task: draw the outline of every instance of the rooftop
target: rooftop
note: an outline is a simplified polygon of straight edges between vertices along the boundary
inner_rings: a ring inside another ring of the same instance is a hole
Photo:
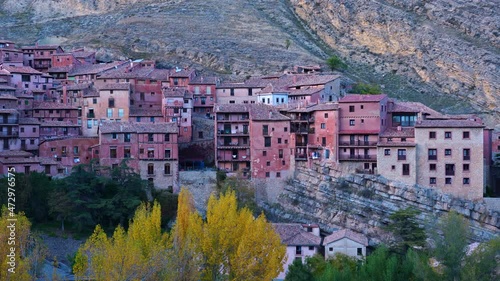
[[[383,99],[387,97],[385,94],[375,95],[371,95],[353,94],[349,94],[344,97],[342,97],[339,101],[339,103],[350,103],[369,102],[379,102],[383,100]]]
[[[43,102],[35,101],[33,104],[33,109],[70,109],[77,110],[78,108],[78,107],[62,103],[52,102]]]
[[[156,110],[139,108],[130,108],[130,111],[129,116],[134,117],[138,116],[139,117],[143,116],[152,117],[163,117],[162,111],[160,109]]]
[[[341,239],[346,238],[359,243],[365,246],[368,246],[368,238],[364,235],[360,233],[355,232],[348,229],[341,229],[343,230],[339,230],[324,238],[323,245],[327,245],[333,242],[337,241]]]
[[[430,120],[423,120],[415,124],[415,128],[482,128],[485,126],[484,125],[475,121],[469,120],[444,119],[434,119]]]
[[[170,77],[177,78],[187,78],[191,76],[195,70],[193,69],[183,69],[175,73],[175,69],[171,74]]]
[[[17,151],[9,150],[5,150],[0,152],[0,157],[23,157],[21,158],[28,157],[32,157],[33,155],[34,154],[24,151]]]
[[[20,118],[19,120],[19,124],[22,125],[39,125],[41,123],[38,119],[34,118]]]
[[[209,76],[207,77],[202,76],[198,76],[189,82],[190,85],[216,85],[218,82],[218,78]]]
[[[129,91],[130,89],[130,83],[126,82],[128,83],[109,83],[102,86],[99,86],[99,90],[124,90]]]
[[[96,74],[119,67],[127,63],[126,61],[115,61],[117,62],[104,63],[100,64],[84,65],[75,66],[70,72],[67,76],[75,76],[92,74]]]
[[[409,138],[413,138],[415,136],[414,132],[414,128],[410,127],[401,127],[401,129],[399,131],[398,128],[390,127],[392,128],[387,128],[385,131],[380,134],[380,137],[401,137],[405,138],[405,137]]]
[[[280,113],[277,108],[269,105],[263,104],[221,104],[215,106],[215,112],[222,113],[249,113],[250,119],[258,121],[265,120],[273,120],[275,121],[290,120],[290,118]]]
[[[404,102],[392,100],[393,102],[393,106],[389,108],[388,109],[389,112],[412,113],[422,113],[434,116],[442,116],[442,114],[430,108],[419,102]]]
[[[73,123],[66,121],[60,121],[46,120],[40,123],[41,128],[42,127],[80,127],[82,126],[75,123]]]
[[[295,223],[272,223],[275,230],[280,236],[282,243],[291,246],[320,246],[321,242],[321,238],[317,236],[312,233],[306,231],[301,224]]]
[[[297,81],[289,85],[289,87],[296,87],[318,85],[322,85],[340,78],[340,76],[338,75],[297,75],[298,78]]]
[[[0,67],[6,70],[11,73],[31,74],[37,74],[41,75],[42,73],[30,67],[26,66],[10,66],[6,65],[1,67]]]
[[[136,133],[178,133],[178,127],[176,123],[170,122],[146,123],[117,122],[103,122],[99,128],[100,132],[104,134],[109,133],[119,133],[123,132]]]

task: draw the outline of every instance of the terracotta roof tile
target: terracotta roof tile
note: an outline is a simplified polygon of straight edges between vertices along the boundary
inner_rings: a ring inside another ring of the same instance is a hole
[[[393,106],[388,108],[388,112],[414,113],[419,113],[419,112],[430,115],[435,116],[443,116],[442,114],[430,108],[419,102],[405,102],[397,101],[393,100]]]
[[[129,116],[133,117],[138,116],[158,117],[163,117],[162,111],[160,109],[156,110],[147,109],[139,108],[130,108],[130,111]]]
[[[323,88],[311,87],[305,87],[307,88],[295,89],[291,89],[289,93],[289,96],[309,96],[315,93],[317,93],[323,91]]]
[[[5,150],[0,152],[0,157],[30,157],[34,156],[32,153],[20,150],[21,151]]]
[[[185,95],[187,91],[185,89],[181,88],[164,88],[163,91],[164,97],[180,97],[184,98]]]
[[[40,127],[81,127],[81,125],[80,125],[66,121],[60,121],[46,120],[40,123]]]
[[[355,232],[348,229],[343,229],[335,232],[330,235],[325,237],[323,243],[325,246],[331,243],[339,240],[343,238],[347,238],[351,240],[359,243],[365,246],[368,246],[368,238],[364,235],[360,233]]]
[[[22,125],[39,125],[41,123],[38,119],[34,118],[20,118],[19,120],[19,124]]]
[[[198,76],[189,82],[190,85],[214,85],[218,84],[218,78],[209,76],[207,77],[202,76]]]
[[[290,84],[289,87],[307,86],[318,85],[323,85],[327,83],[340,78],[340,76],[338,75],[296,75],[297,79],[297,81]]]
[[[388,96],[384,94],[376,95],[371,95],[353,94],[349,94],[344,97],[342,97],[339,101],[339,103],[349,103],[368,102],[379,102],[383,100],[383,99],[387,97]]]
[[[11,66],[5,65],[7,66],[3,66],[3,70],[4,69],[11,73],[15,73],[30,74],[36,74],[41,75],[42,73],[30,67],[26,66]]]
[[[176,123],[170,122],[146,123],[141,123],[119,122],[103,122],[99,128],[100,132],[104,134],[109,133],[129,132],[132,133],[178,133],[178,127]]]
[[[434,119],[432,120],[423,120],[415,124],[415,128],[480,128],[484,127],[484,125],[480,123],[474,121],[468,120],[443,119]]]
[[[70,72],[73,68],[73,66],[65,66],[61,67],[52,67],[48,69],[48,73],[66,73]]]
[[[183,70],[176,72],[175,73],[175,69],[171,74],[170,77],[179,78],[183,78],[190,77],[193,73],[196,70],[192,69],[186,69],[188,70],[183,69]]]
[[[61,103],[51,102],[41,102],[35,101],[33,104],[33,109],[70,109],[77,110],[78,108],[78,107]]]
[[[230,113],[242,113],[249,112],[249,118],[253,120],[259,121],[266,120],[273,120],[277,121],[284,120],[290,120],[290,118],[280,113],[277,108],[269,105],[263,104],[221,104],[215,106],[215,111],[221,113],[225,112]]]
[[[129,91],[130,89],[130,83],[109,83],[98,87],[99,90],[125,90]]]
[[[12,95],[6,94],[1,94],[0,96],[0,100],[17,100],[18,98]],[[2,89],[1,85],[0,88],[1,89]]]
[[[120,67],[128,63],[125,61],[117,61],[115,62],[105,63],[101,64],[85,65],[75,66],[68,75],[69,76],[75,76],[91,74],[98,74],[103,72],[106,71],[114,69],[116,67]]]
[[[321,242],[321,238],[311,233],[306,231],[301,224],[295,223],[272,223],[275,230],[280,236],[282,243],[289,246],[320,246]]]
[[[382,137],[406,137],[411,138],[415,136],[414,129],[415,128],[402,127],[400,131],[396,128],[387,128],[384,132],[379,135]]]

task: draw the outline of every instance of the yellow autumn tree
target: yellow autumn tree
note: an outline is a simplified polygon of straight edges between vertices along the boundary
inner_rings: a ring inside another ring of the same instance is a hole
[[[92,235],[78,251],[75,260],[73,271],[78,278],[97,280],[157,280],[166,263],[166,250],[168,246],[167,239],[167,234],[161,232],[161,212],[159,204],[155,203],[152,208],[147,204],[142,204],[137,210],[132,221],[130,222],[128,231],[125,231],[121,226],[117,227],[112,237],[108,238],[102,228],[98,225]]]
[[[1,212],[0,221],[0,280],[11,281],[16,281],[33,280],[37,274],[45,257],[46,252],[37,239],[32,234],[30,230],[31,224],[23,213],[16,214],[10,211],[3,205]]]
[[[201,240],[204,262],[202,276],[202,280],[220,280],[224,279],[235,280],[270,280],[278,275],[282,271],[286,248],[281,242],[279,236],[266,220],[264,214],[255,219],[250,210],[246,208],[238,210],[235,192],[231,190],[221,195],[219,199],[212,195],[208,201],[206,221],[203,226],[203,236]]]
[[[202,237],[202,220],[195,208],[192,196],[187,189],[182,188],[179,194],[177,212],[176,222],[171,232],[170,239],[170,243],[172,247],[169,251],[168,270],[166,273],[166,280],[183,281],[199,280],[201,261],[201,249],[199,242]]]

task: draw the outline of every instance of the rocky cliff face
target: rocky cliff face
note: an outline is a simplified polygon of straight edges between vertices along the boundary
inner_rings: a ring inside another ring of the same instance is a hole
[[[319,223],[322,229],[329,231],[339,228],[349,228],[365,234],[370,237],[371,244],[390,241],[391,236],[381,229],[388,221],[390,214],[400,209],[412,207],[422,211],[418,221],[428,229],[432,229],[438,217],[447,212],[454,210],[468,218],[473,232],[472,241],[485,241],[500,233],[500,214],[498,210],[490,210],[483,201],[475,202],[452,197],[427,188],[409,186],[372,175],[349,175],[337,165],[315,165],[308,167],[301,163],[297,163],[296,178],[291,179],[278,199],[278,203],[265,205],[272,219],[279,221],[290,221],[308,223]]]
[[[499,80],[500,52],[500,6],[492,0],[479,1],[443,0],[412,0],[408,1],[390,0],[315,0],[290,0],[296,13],[316,34],[348,61],[373,65],[378,72],[388,74],[401,74],[423,93],[428,92],[439,92],[463,97],[478,109],[491,111],[496,121],[500,115],[500,84]]]

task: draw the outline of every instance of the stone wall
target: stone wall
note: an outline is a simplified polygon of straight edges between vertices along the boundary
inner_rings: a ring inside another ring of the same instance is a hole
[[[496,210],[489,210],[483,200],[472,201],[458,198],[444,194],[432,189],[419,186],[410,186],[403,183],[388,180],[377,175],[347,174],[345,168],[337,164],[314,164],[309,168],[298,162],[294,180],[289,180],[283,191],[277,198],[278,203],[262,203],[270,219],[276,221],[284,221],[308,223],[318,223],[323,230],[332,231],[338,228],[348,228],[366,234],[370,239],[370,244],[390,241],[391,235],[382,230],[383,226],[387,224],[389,215],[397,210],[412,207],[422,211],[417,220],[429,230],[434,225],[437,218],[451,210],[455,210],[469,219],[473,235],[470,241],[485,241],[496,235],[500,234],[500,212]]]

